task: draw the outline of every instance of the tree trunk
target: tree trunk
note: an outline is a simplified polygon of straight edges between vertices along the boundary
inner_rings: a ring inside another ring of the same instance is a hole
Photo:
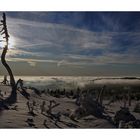
[[[6,44],[3,49],[3,51],[1,57],[1,61],[4,66],[6,69],[10,77],[10,84],[12,88],[11,95],[5,100],[3,101],[6,102],[10,104],[16,102],[17,96],[16,90],[17,88],[17,84],[19,83],[16,83],[11,69],[9,65],[7,63],[5,59],[7,51],[8,51],[8,45],[9,37],[10,37],[8,33],[6,21],[6,15],[4,12],[2,18],[3,18],[0,22],[3,24],[0,24],[1,27],[2,25],[2,30],[0,31],[1,35],[6,35],[2,38],[4,38],[6,42]]]
[[[97,96],[96,101],[102,105],[103,101],[103,94],[105,90],[106,86],[104,85],[101,90]]]
[[[6,69],[10,77],[10,84],[12,88],[11,95],[5,100],[10,103],[15,102],[16,102],[17,95],[16,91],[17,87],[17,83],[16,85],[15,80],[11,69],[7,63],[5,59],[6,54],[8,49],[8,46],[6,45],[3,50],[1,57],[1,61],[4,66]]]
[[[15,85],[15,80],[11,69],[7,63],[5,59],[5,58],[8,48],[9,47],[5,46],[2,53],[1,57],[1,61],[4,66],[6,69],[10,77],[10,84],[13,88]]]

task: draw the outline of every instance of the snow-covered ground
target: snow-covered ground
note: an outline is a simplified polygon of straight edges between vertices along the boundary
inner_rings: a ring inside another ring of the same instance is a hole
[[[114,128],[115,126],[105,119],[97,118],[94,116],[90,115],[77,120],[77,121],[71,119],[63,114],[68,112],[73,112],[77,107],[77,106],[74,99],[66,98],[56,98],[49,95],[42,94],[41,97],[35,94],[32,89],[27,89],[27,92],[31,95],[30,102],[35,101],[36,105],[36,107],[34,107],[34,112],[36,115],[32,116],[34,115],[29,114],[29,111],[27,105],[27,99],[19,93],[18,92],[18,97],[17,102],[11,106],[9,110],[1,110],[0,113],[0,128],[49,128]],[[54,108],[52,112],[56,115],[59,111],[61,113],[60,122],[57,122],[57,124],[55,124],[55,120],[52,119],[45,114],[41,114],[41,111],[40,106],[44,100],[46,103],[45,107],[46,111],[51,100],[52,100],[56,101],[55,102],[61,104]],[[107,112],[109,116],[114,117],[115,113],[115,112],[119,110],[121,105],[122,105],[121,102],[116,102],[109,105],[111,106],[106,106],[106,112]],[[7,97],[10,92],[10,87],[6,86],[0,86],[0,88],[2,92],[3,95],[6,90],[6,95]],[[140,119],[140,115],[139,113],[135,113],[133,112],[134,106],[136,102],[133,102],[131,107],[130,108],[131,113],[138,119]],[[33,127],[28,122],[28,120],[32,120]],[[44,124],[44,120],[46,120],[45,125]],[[102,103],[104,103],[109,101],[105,101]]]

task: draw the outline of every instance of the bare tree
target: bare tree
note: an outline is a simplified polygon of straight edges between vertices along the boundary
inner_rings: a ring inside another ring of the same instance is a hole
[[[103,94],[105,90],[106,86],[104,85],[101,90],[97,96],[96,101],[99,102],[102,106],[103,104]]]
[[[2,20],[0,22],[1,22],[0,26],[2,26],[1,32],[0,30],[1,35],[4,35],[3,38],[5,42],[5,45],[4,45],[1,57],[1,61],[4,66],[6,69],[10,77],[10,84],[12,88],[11,95],[4,101],[8,103],[12,103],[16,102],[17,94],[16,92],[17,86],[19,82],[18,80],[16,84],[13,73],[10,67],[6,61],[6,59],[5,59],[7,51],[8,51],[9,39],[10,35],[9,37],[6,21],[6,15],[7,14],[3,13]]]

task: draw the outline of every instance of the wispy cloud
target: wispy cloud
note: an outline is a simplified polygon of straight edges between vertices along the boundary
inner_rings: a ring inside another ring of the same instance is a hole
[[[37,66],[36,65],[36,62],[30,61],[28,61],[29,65],[33,67]]]
[[[8,61],[14,61],[12,62],[18,61],[27,62],[31,66],[35,67],[39,63],[50,63],[54,64],[58,67],[64,66],[68,66],[81,67],[81,68],[94,65],[117,64],[140,64],[140,59],[139,55],[140,51],[140,32],[132,31],[125,31],[119,32],[118,30],[124,28],[120,24],[120,19],[114,21],[114,20],[109,17],[102,15],[100,17],[106,28],[100,32],[96,31],[91,31],[74,27],[73,26],[53,23],[44,22],[40,22],[22,19],[9,17],[8,20],[8,26],[10,34],[15,37],[16,43],[14,49],[9,50],[8,57]],[[112,31],[109,30],[112,29]]]

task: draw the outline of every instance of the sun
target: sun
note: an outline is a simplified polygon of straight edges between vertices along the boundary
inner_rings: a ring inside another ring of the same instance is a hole
[[[10,36],[8,46],[9,49],[11,49],[15,47],[15,40],[13,36]]]
[[[10,37],[8,43],[8,48],[11,49],[15,47],[16,42],[14,37],[10,35]],[[0,47],[4,47],[6,44],[5,40],[1,39],[0,40]]]

